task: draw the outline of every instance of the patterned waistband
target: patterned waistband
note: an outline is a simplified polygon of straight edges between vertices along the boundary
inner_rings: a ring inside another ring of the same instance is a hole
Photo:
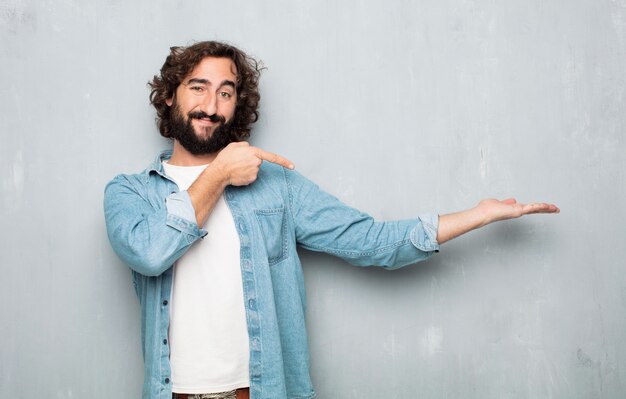
[[[231,391],[218,393],[200,394],[173,394],[173,398],[196,399],[236,399],[236,389]]]

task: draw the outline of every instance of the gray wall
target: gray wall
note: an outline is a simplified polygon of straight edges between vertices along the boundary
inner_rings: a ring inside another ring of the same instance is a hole
[[[430,211],[445,213],[472,206],[481,198],[514,196],[521,201],[551,201],[563,208],[559,216],[535,216],[490,226],[444,245],[440,254],[427,262],[393,272],[349,266],[324,254],[302,253],[308,293],[312,374],[319,398],[619,398],[626,392],[625,170],[626,8],[625,0],[482,1],[474,0],[266,2],[152,1],[0,0],[0,205],[1,277],[0,304],[0,398],[139,398],[142,374],[138,311],[128,269],[115,256],[106,240],[101,205],[104,184],[117,173],[140,171],[167,142],[158,137],[145,83],[158,71],[170,46],[208,39],[230,40],[264,61],[262,116],[255,130],[253,143],[291,158],[300,171],[343,200],[382,219],[403,218]]]

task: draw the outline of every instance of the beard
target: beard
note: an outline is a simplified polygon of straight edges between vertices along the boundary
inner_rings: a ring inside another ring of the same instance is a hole
[[[174,103],[170,122],[171,132],[170,137],[176,140],[188,151],[194,155],[203,155],[218,152],[232,142],[238,141],[231,121],[226,122],[224,117],[219,115],[209,115],[201,111],[197,111],[188,113],[186,121],[178,104]],[[206,126],[201,129],[207,138],[200,137],[196,132],[192,124],[192,119],[204,119],[202,118],[221,123],[214,129],[212,134],[208,135],[210,127]]]

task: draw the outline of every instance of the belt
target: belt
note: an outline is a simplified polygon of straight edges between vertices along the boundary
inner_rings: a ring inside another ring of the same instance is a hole
[[[249,394],[249,388],[247,387],[245,388],[240,388],[236,390],[236,399],[249,399],[250,395]],[[173,393],[172,398],[175,399],[193,399],[195,394],[187,394]]]

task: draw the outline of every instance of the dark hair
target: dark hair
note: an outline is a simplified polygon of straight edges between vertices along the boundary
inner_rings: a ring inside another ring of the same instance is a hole
[[[260,98],[258,87],[258,79],[263,68],[261,64],[238,49],[228,44],[214,41],[205,41],[196,43],[187,47],[170,47],[170,53],[162,67],[159,75],[155,75],[152,81],[147,84],[151,87],[150,102],[156,109],[157,113],[156,119],[161,135],[167,138],[171,137],[171,107],[166,104],[166,100],[172,98],[177,88],[185,77],[206,57],[228,58],[232,60],[237,70],[237,102],[232,122],[233,130],[237,140],[243,140],[249,137],[252,124],[257,121],[259,115],[257,110]]]

